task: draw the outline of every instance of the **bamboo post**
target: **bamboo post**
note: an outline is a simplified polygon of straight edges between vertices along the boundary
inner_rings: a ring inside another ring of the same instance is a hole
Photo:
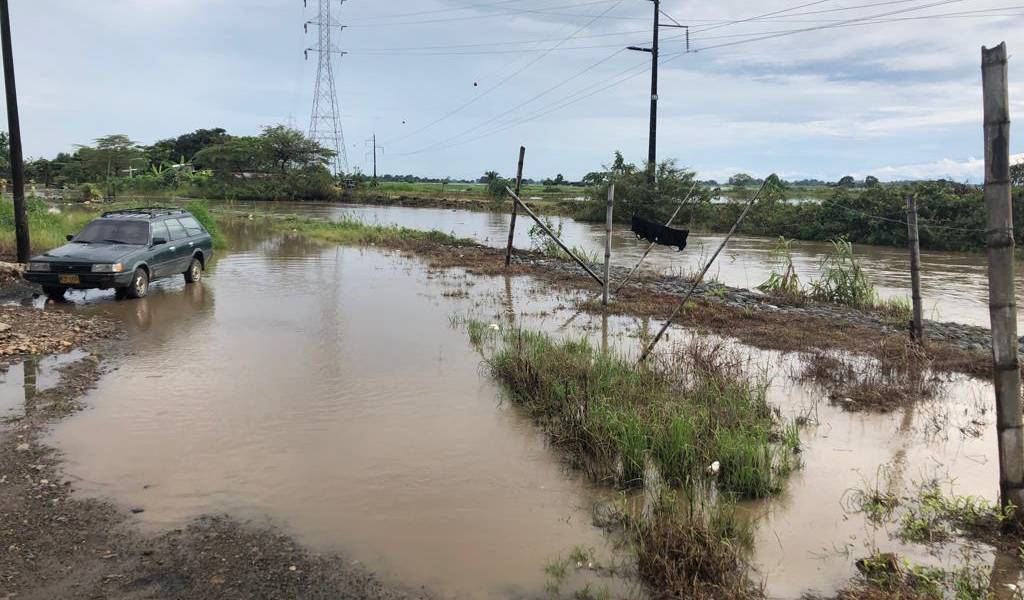
[[[1000,470],[1001,504],[1024,508],[1024,440],[1022,436],[1021,379],[1018,360],[1018,346],[1014,280],[1014,239],[1009,171],[1009,137],[1010,131],[1007,58],[1006,47],[1004,43],[992,49],[982,48],[984,111],[986,232],[989,267],[990,314],[991,321]],[[1024,510],[1016,510],[1017,522],[1024,521]]]
[[[908,209],[907,216],[909,245],[911,257],[910,265],[912,282],[913,317],[911,329],[912,339],[917,343],[922,345],[925,343],[923,325],[923,314],[920,270],[921,266],[919,233],[918,226],[917,200],[915,194],[907,197]]]
[[[514,200],[536,223],[541,230],[554,240],[559,247],[575,262],[585,270],[599,285],[604,286],[604,281],[583,261],[572,252],[529,207],[521,201],[518,194],[514,193],[510,188],[506,187],[506,190],[512,195]]]
[[[512,208],[508,241],[505,263],[505,267],[509,267],[514,247],[514,237],[517,218],[517,208],[518,204],[514,200]],[[515,192],[516,197],[520,196],[526,148],[521,145],[519,156],[516,181]]]
[[[605,259],[604,268],[603,305],[607,306],[609,302],[610,282],[610,267],[612,238],[615,186],[613,182],[609,184],[607,203]]]

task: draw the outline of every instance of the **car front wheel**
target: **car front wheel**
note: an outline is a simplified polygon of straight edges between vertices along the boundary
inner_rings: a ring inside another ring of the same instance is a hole
[[[142,268],[137,268],[134,273],[131,283],[127,289],[127,297],[138,299],[147,296],[149,285],[149,274]]]
[[[199,282],[202,278],[203,272],[202,262],[198,258],[193,258],[187,271],[184,273],[185,281],[190,284]]]

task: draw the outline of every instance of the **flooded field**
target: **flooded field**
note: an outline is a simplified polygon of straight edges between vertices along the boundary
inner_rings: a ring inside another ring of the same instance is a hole
[[[351,215],[370,223],[395,224],[417,229],[435,229],[497,247],[504,247],[507,243],[509,215],[457,210],[354,205],[288,203],[232,204],[236,210],[285,213],[328,219]],[[984,253],[922,252],[922,290],[925,301],[925,317],[934,320],[959,322],[988,327],[987,264]],[[732,241],[709,275],[730,286],[753,289],[767,280],[772,268],[773,239],[741,236]],[[882,298],[910,297],[909,253],[899,248],[857,245],[856,250]],[[722,241],[721,234],[692,234],[687,251],[680,253],[671,248],[656,247],[645,264],[648,271],[675,274],[697,272]],[[602,257],[604,253],[604,225],[579,222],[567,217],[552,217],[562,228],[563,238],[569,245],[582,247]],[[831,248],[830,244],[817,242],[795,242],[793,254],[794,263],[804,284],[818,277],[819,266]],[[632,267],[646,249],[646,244],[636,240],[624,225],[617,225],[613,240],[613,264]],[[524,216],[516,233],[516,248],[530,249],[530,219]],[[1017,276],[1024,278],[1024,265],[1020,265]]]
[[[50,441],[62,451],[78,494],[144,510],[136,518],[153,532],[176,527],[201,514],[218,513],[275,524],[318,552],[340,551],[396,582],[426,586],[449,598],[508,598],[544,596],[546,565],[580,546],[594,549],[600,560],[617,560],[611,539],[592,523],[592,508],[617,496],[569,469],[535,424],[506,402],[457,320],[469,315],[504,328],[519,326],[565,336],[584,336],[623,353],[639,352],[638,333],[649,325],[637,319],[576,315],[570,301],[530,278],[474,278],[457,271],[433,272],[417,259],[379,250],[320,246],[299,238],[270,235],[253,223],[227,231],[231,242],[202,284],[186,288],[178,279],[154,286],[152,296],[139,302],[113,302],[111,293],[71,293],[72,305],[46,309],[104,315],[124,322],[129,332],[125,356],[86,399],[90,409],[56,426]],[[771,377],[770,400],[786,416],[801,417],[802,463],[779,498],[744,504],[743,513],[757,525],[754,562],[771,598],[797,598],[809,591],[831,594],[855,574],[854,560],[876,548],[935,565],[951,559],[950,553],[895,541],[848,508],[849,491],[881,479],[895,494],[931,477],[954,482],[956,492],[994,499],[998,482],[992,394],[986,383],[959,377],[944,381],[938,397],[888,415],[851,413],[828,401],[826,391],[798,381],[803,359],[739,347],[751,370]],[[403,224],[456,230],[468,219],[486,219],[497,234],[504,217],[486,214],[372,209],[386,223],[410,214],[431,222]],[[18,392],[27,396],[32,369],[15,366],[0,385],[0,411],[16,408]],[[598,581],[620,598],[641,595],[629,582]],[[588,239],[583,225],[574,225],[576,241]],[[673,331],[670,342],[682,343],[688,332]],[[989,549],[980,550],[982,561],[999,559]],[[588,581],[585,568],[575,585]]]

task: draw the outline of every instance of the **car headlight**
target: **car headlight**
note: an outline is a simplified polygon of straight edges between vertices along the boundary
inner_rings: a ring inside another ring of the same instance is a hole
[[[28,271],[43,272],[50,272],[50,264],[45,262],[29,262],[28,265]]]
[[[92,273],[119,273],[123,272],[124,268],[123,264],[119,263],[113,264],[94,264],[92,267]]]

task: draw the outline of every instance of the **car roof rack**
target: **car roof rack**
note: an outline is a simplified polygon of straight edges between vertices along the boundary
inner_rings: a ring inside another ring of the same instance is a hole
[[[113,217],[140,218],[138,217],[152,218],[166,216],[185,214],[185,210],[179,208],[159,207],[138,207],[105,212],[100,215],[104,218]]]

